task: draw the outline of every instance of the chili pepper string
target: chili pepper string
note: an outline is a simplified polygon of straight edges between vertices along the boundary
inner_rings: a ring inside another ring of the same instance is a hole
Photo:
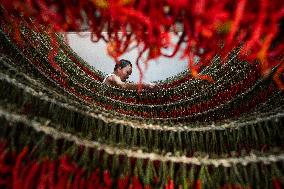
[[[92,34],[92,40],[96,42],[101,39],[109,42],[108,48],[111,56],[116,60],[129,48],[131,43],[135,41],[138,45],[143,44],[148,51],[148,60],[154,59],[160,56],[165,56],[160,51],[171,43],[169,35],[179,25],[185,34],[181,36],[175,35],[181,40],[175,46],[173,54],[171,56],[175,55],[181,43],[185,43],[187,46],[183,51],[184,57],[191,61],[191,56],[189,52],[196,54],[201,47],[205,51],[201,56],[203,61],[199,63],[203,65],[208,65],[208,61],[214,56],[214,52],[219,49],[224,54],[228,53],[234,47],[236,42],[244,44],[244,48],[241,55],[251,61],[255,60],[259,60],[263,66],[262,73],[269,72],[273,65],[270,64],[270,60],[274,60],[282,54],[284,50],[283,41],[278,30],[279,26],[283,19],[284,15],[284,3],[281,1],[273,1],[261,0],[257,3],[249,0],[233,1],[224,0],[216,2],[207,0],[199,1],[193,1],[190,3],[186,0],[174,1],[170,0],[166,1],[158,0],[154,2],[143,0],[116,1],[94,0],[93,1],[81,0],[71,2],[61,1],[57,1],[50,4],[43,0],[38,1],[28,0],[23,1],[15,0],[11,1],[5,0],[1,2],[2,6],[8,13],[4,15],[12,18],[16,24],[21,17],[33,17],[37,22],[35,23],[51,26],[54,31],[69,31],[71,30],[80,31],[83,24],[87,23]],[[122,37],[119,39],[113,35],[121,31],[128,31],[133,34],[131,41],[127,36],[126,32],[121,33]],[[103,30],[107,31],[109,40],[100,34]],[[20,41],[20,35],[15,31],[15,37]],[[281,86],[282,81],[275,77],[276,82]],[[220,43],[225,43],[224,49],[220,48]],[[86,12],[86,17],[82,16],[82,12]],[[207,76],[202,79],[211,80]],[[279,64],[283,64],[283,61],[278,61]]]
[[[201,82],[190,81],[182,86],[155,93],[143,93],[140,105],[129,103],[123,103],[126,99],[137,100],[139,96],[132,92],[113,88],[108,92],[121,97],[115,102],[110,94],[102,93],[106,96],[91,96],[94,103],[108,108],[111,112],[103,112],[95,106],[90,108],[76,100],[84,98],[79,94],[88,94],[89,87],[97,89],[105,87],[84,70],[84,62],[69,61],[70,48],[62,52],[44,50],[61,48],[61,43],[55,44],[56,48],[43,48],[58,41],[36,44],[32,44],[36,33],[25,31],[31,28],[21,30],[21,42],[15,39],[7,40],[14,35],[1,32],[0,36],[5,44],[0,46],[0,51],[7,48],[11,57],[0,56],[1,72],[0,76],[1,88],[1,137],[6,138],[11,144],[0,143],[0,173],[6,176],[0,179],[0,186],[10,186],[16,188],[30,188],[44,186],[48,182],[52,188],[111,188],[118,185],[122,188],[155,188],[159,187],[174,188],[182,183],[197,188],[210,188],[213,181],[219,187],[234,188],[238,177],[228,174],[214,167],[231,167],[236,165],[241,177],[245,176],[251,165],[257,167],[255,172],[261,174],[266,183],[262,183],[253,176],[240,186],[256,184],[263,186],[281,188],[283,184],[282,174],[283,164],[283,155],[274,154],[282,151],[282,131],[280,125],[283,119],[283,96],[272,96],[279,92],[272,82],[260,79],[255,65],[233,66],[229,63],[217,65],[213,70],[206,70],[218,81],[209,88]],[[65,93],[69,87],[64,85],[50,86],[50,78],[52,73],[58,77],[65,74],[60,73],[60,69],[74,77],[79,85],[74,85],[70,81],[70,87],[74,87],[72,93]],[[124,52],[124,41],[127,37],[114,33],[106,37],[118,44],[118,52]],[[167,95],[168,100],[181,99],[167,104],[162,103],[152,104],[151,99],[146,106],[143,99],[151,98],[157,93],[157,99]],[[53,68],[47,56],[51,52],[56,53],[58,57]],[[152,122],[153,117],[177,120],[177,122]],[[46,135],[60,141],[49,146],[50,142],[42,142]],[[197,33],[185,33],[184,39],[190,41],[189,36],[197,36],[203,28],[199,28]],[[80,151],[82,145],[92,149],[92,158],[86,156],[90,151]],[[283,79],[281,64],[275,72],[278,79]],[[185,162],[191,167],[185,166],[186,173],[182,174],[178,165]],[[270,36],[277,34],[277,29],[271,27],[266,29]],[[191,39],[191,45],[186,48],[192,58],[194,53],[189,50],[196,45]],[[199,159],[199,151],[208,155],[213,157]],[[271,36],[260,41],[267,44],[273,41]],[[125,159],[132,165],[126,166],[124,162],[115,160],[120,158]],[[200,68],[191,61],[191,65],[195,68],[197,77]],[[181,123],[182,118],[191,121],[198,120],[198,123],[187,122]],[[135,35],[131,33],[128,37],[130,44]],[[10,150],[17,154],[9,160]],[[268,149],[258,152],[264,143]],[[245,154],[255,150],[258,153],[247,156]],[[147,40],[147,45],[141,42],[139,44],[144,47],[152,44]],[[17,45],[25,40],[23,49]],[[158,161],[159,165],[153,165],[149,161]],[[244,113],[248,113],[247,118],[239,117]],[[143,121],[137,121],[137,116],[141,116]],[[271,48],[265,48],[262,52],[267,52]],[[23,144],[30,144],[21,150]],[[11,55],[23,56],[18,59]],[[24,57],[28,57],[31,61],[25,61]],[[121,111],[125,115],[114,114]],[[262,171],[262,165],[268,166]],[[207,120],[214,123],[203,123]],[[49,151],[53,159],[49,159]],[[192,168],[192,176],[188,174]],[[144,53],[147,48],[141,48]],[[276,167],[270,167],[274,162]],[[233,178],[223,180],[228,176]],[[249,111],[254,107],[260,108]],[[202,5],[199,12],[203,11]],[[195,25],[202,24],[198,21]],[[91,85],[86,84],[92,81]],[[36,55],[32,56],[33,51]]]

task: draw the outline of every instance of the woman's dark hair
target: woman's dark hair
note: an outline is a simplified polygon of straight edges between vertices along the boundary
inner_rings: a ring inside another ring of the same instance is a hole
[[[130,61],[129,60],[121,59],[116,65],[115,63],[114,71],[119,68],[123,68],[129,65],[132,67],[132,65]]]

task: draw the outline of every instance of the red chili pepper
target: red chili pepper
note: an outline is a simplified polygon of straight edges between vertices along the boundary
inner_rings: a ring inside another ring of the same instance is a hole
[[[71,186],[70,183],[70,179],[69,179],[71,175],[72,175],[76,172],[76,168],[77,168],[75,164],[69,161],[68,157],[65,155],[63,156],[61,156],[59,160],[59,164],[58,175],[60,175],[60,176],[57,180],[56,187],[54,187],[59,189],[63,188],[66,188]]]
[[[273,79],[281,90],[284,90],[284,79],[283,81],[284,75],[283,76],[284,70],[284,64],[280,65],[277,69],[276,72],[273,77]]]
[[[8,164],[7,163],[6,161],[9,157],[9,159],[13,159],[11,157],[11,153],[10,153],[5,149],[6,145],[5,143],[1,141],[0,144],[0,174],[2,178],[0,178],[0,188],[12,188],[12,179],[10,175],[11,175],[13,168],[13,166]]]
[[[237,6],[236,11],[234,16],[234,20],[227,38],[226,41],[227,43],[231,43],[236,32],[239,27],[239,25],[244,14],[243,13],[244,9],[245,11],[245,6],[247,2],[247,0],[242,0],[238,2],[237,1]]]
[[[276,189],[282,189],[283,187],[281,186],[283,186],[279,178],[275,177],[273,178],[272,179],[273,187]]]
[[[28,174],[24,180],[25,180],[25,183],[23,188],[26,189],[34,188],[37,184],[37,179],[36,181],[37,176],[36,178],[37,175],[40,170],[41,166],[41,164],[35,161],[34,161]]]
[[[104,182],[106,188],[111,188],[112,186],[112,181],[110,173],[108,170],[105,170],[103,174],[103,178]]]
[[[60,166],[64,172],[70,173],[74,173],[76,171],[77,167],[74,163],[70,162],[69,157],[68,159],[67,155],[63,155],[59,160],[60,160]]]
[[[95,171],[91,173],[90,177],[88,178],[87,187],[88,189],[99,188],[100,186],[99,170],[100,169],[96,169]]]
[[[137,189],[142,189],[143,188],[141,183],[138,177],[134,175],[133,177],[132,175],[132,182],[130,186],[130,188]]]
[[[59,189],[66,188],[69,177],[69,174],[62,174],[64,175],[60,175],[60,178],[59,176],[58,181],[56,185],[55,184],[55,189]]]
[[[74,189],[79,189],[80,187],[80,178],[81,180],[83,173],[84,175],[84,169],[80,168],[76,171],[76,173],[73,185]]]
[[[72,181],[70,177],[70,175],[68,179],[67,178],[66,189],[71,189],[73,186]]]
[[[22,168],[22,161],[27,153],[28,153],[28,148],[27,146],[23,148],[21,152],[18,156],[16,160],[15,167],[14,165],[13,172],[13,188],[15,189],[23,187],[23,182],[20,177],[20,175]]]
[[[168,178],[168,182],[166,186],[165,185],[165,189],[174,189],[174,181],[170,178]]]
[[[80,181],[80,188],[86,188],[86,184],[87,184],[86,178],[81,178]]]
[[[126,189],[128,187],[129,179],[130,178],[129,175],[125,175],[127,176],[123,176],[119,177],[118,181],[117,182],[118,189]]]
[[[202,189],[202,183],[200,179],[197,179],[197,180],[195,184],[195,189]]]
[[[39,179],[37,187],[39,189],[46,189],[48,185],[48,167],[50,162],[48,160],[44,160],[42,163],[42,167],[39,175]]]
[[[51,160],[49,164],[48,170],[49,172],[48,180],[48,184],[50,187],[51,188],[55,188],[55,176],[56,168],[56,164],[55,160]]]

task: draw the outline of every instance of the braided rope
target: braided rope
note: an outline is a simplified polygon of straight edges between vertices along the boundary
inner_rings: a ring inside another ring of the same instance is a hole
[[[67,103],[62,103],[50,98],[41,92],[37,92],[35,91],[31,88],[20,83],[19,83],[14,79],[9,78],[7,75],[2,75],[4,74],[0,73],[0,79],[9,82],[28,93],[31,94],[51,103],[54,103],[60,106],[64,107],[73,111],[77,111],[81,113],[103,121],[107,124],[111,123],[127,125],[133,128],[146,129],[158,130],[165,131],[171,131],[175,132],[188,131],[205,131],[214,130],[237,129],[249,125],[257,125],[257,123],[272,120],[278,119],[279,117],[283,117],[283,112],[274,113],[273,115],[266,116],[263,118],[258,117],[253,120],[251,120],[247,122],[240,123],[232,121],[230,123],[226,123],[216,126],[213,124],[195,128],[178,125],[175,125],[175,127],[163,125],[145,124],[134,123],[129,121],[124,121],[120,119],[110,118],[106,117],[107,115],[100,114],[94,113],[88,113],[88,111],[83,112],[73,106],[72,106]]]
[[[50,136],[55,139],[63,139],[67,141],[73,142],[79,146],[84,146],[90,148],[94,148],[98,150],[104,150],[107,154],[124,155],[131,157],[141,159],[148,159],[152,161],[159,160],[157,161],[188,164],[203,165],[213,165],[217,167],[221,166],[228,167],[238,164],[246,165],[252,163],[256,163],[261,162],[265,164],[269,164],[273,162],[284,161],[284,154],[282,153],[276,155],[258,156],[252,152],[249,156],[234,158],[221,158],[215,159],[206,157],[204,158],[193,157],[179,156],[175,156],[171,154],[161,155],[154,153],[147,153],[140,150],[123,149],[107,145],[101,143],[80,138],[76,136],[69,133],[63,132],[47,126],[51,122],[47,120],[45,123],[41,123],[34,120],[29,120],[26,116],[9,113],[0,108],[0,116],[4,117],[11,122],[17,122],[24,123],[25,126],[33,128],[36,132],[42,132]],[[12,127],[14,124],[9,124],[8,126]]]

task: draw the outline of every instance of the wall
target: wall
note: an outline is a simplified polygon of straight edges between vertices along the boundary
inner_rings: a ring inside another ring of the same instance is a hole
[[[69,44],[73,50],[87,62],[95,68],[107,74],[113,72],[114,62],[112,58],[107,55],[106,48],[106,43],[102,40],[97,43],[91,42],[90,37],[90,32],[83,32],[84,37],[80,37],[77,33],[68,32],[67,35],[67,39]],[[173,76],[187,69],[187,60],[180,60],[179,55],[174,56],[176,57],[170,59],[161,57],[153,61],[150,61],[146,70],[145,65],[141,59],[140,64],[144,71],[143,82],[149,82],[153,81],[162,80],[171,76]],[[133,72],[129,79],[131,81],[135,82],[139,81],[139,73],[137,68],[135,62],[137,55],[137,48],[119,57],[130,60],[133,64]],[[172,48],[167,48],[168,53],[172,52]],[[178,39],[173,38],[173,43]]]

